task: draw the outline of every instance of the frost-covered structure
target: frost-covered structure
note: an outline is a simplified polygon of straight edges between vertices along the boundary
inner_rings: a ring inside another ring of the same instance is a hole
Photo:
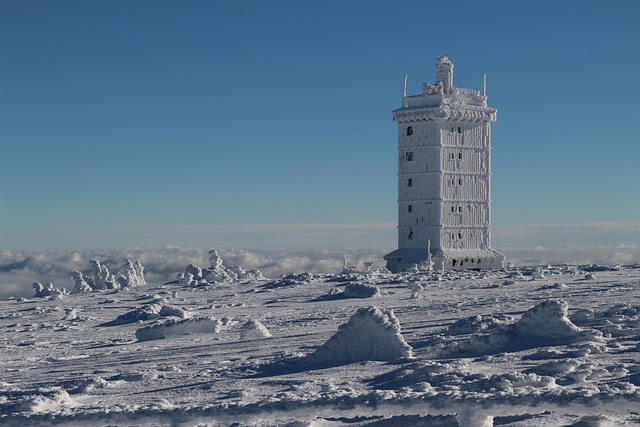
[[[245,271],[242,267],[234,265],[225,266],[222,259],[216,250],[214,249],[209,251],[209,259],[210,267],[203,269],[196,265],[190,264],[185,268],[185,272],[177,274],[178,282],[181,286],[193,286],[224,283],[230,283],[242,280],[260,280],[264,279],[262,273],[256,269]]]
[[[430,269],[432,261],[434,269],[487,269],[502,268],[505,256],[491,248],[490,229],[490,124],[496,120],[496,110],[487,106],[486,85],[482,95],[479,90],[453,87],[453,63],[444,55],[437,60],[435,84],[424,84],[422,95],[403,96],[402,107],[393,111],[393,119],[398,125],[398,249],[385,256],[387,268],[393,272],[405,271],[416,265]]]

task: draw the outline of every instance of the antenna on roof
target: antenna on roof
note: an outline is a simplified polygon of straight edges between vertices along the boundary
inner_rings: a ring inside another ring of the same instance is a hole
[[[487,76],[485,72],[483,75],[483,96],[486,96],[487,77]]]
[[[404,77],[403,90],[403,97],[404,99],[407,95],[407,90],[406,92],[407,84],[407,79],[408,77],[405,73]]]

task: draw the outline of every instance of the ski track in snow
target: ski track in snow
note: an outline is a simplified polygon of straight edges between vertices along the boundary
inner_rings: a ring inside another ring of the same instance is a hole
[[[0,426],[56,425],[251,426],[594,426],[640,425],[640,268],[632,266],[595,272],[590,279],[580,267],[546,267],[543,276],[523,267],[491,272],[447,272],[440,274],[385,274],[359,273],[293,276],[286,280],[260,280],[192,286],[173,284],[149,284],[126,290],[106,290],[53,297],[0,301]],[[360,345],[359,351],[344,350],[366,359],[366,354],[409,354],[389,361],[353,361],[333,355],[337,346]],[[347,285],[373,285],[380,291],[367,298],[329,297],[343,291]],[[339,332],[343,334],[332,340],[332,352],[324,352],[319,365],[311,355]],[[137,308],[153,304],[166,308],[151,311],[154,316],[136,319]],[[361,307],[372,307],[377,320],[368,321],[363,312],[344,329]],[[376,324],[386,324],[387,332],[376,332]],[[387,350],[394,345],[403,345],[397,352]]]

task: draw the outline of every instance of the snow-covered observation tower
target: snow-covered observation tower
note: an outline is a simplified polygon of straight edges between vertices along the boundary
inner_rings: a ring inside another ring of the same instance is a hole
[[[392,116],[398,127],[398,249],[386,255],[387,266],[393,273],[416,267],[420,269],[489,269],[502,268],[505,256],[491,248],[490,230],[490,124],[496,121],[496,110],[487,106],[485,78],[482,95],[479,90],[453,87],[453,64],[446,55],[437,59],[435,84],[423,84],[422,95],[406,96],[406,76],[401,108],[394,110]]]

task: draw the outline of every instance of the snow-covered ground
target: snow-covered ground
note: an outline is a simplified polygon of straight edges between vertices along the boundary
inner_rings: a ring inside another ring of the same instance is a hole
[[[200,272],[192,265],[178,282],[141,284],[69,294],[60,293],[0,301],[0,426],[54,425],[263,426],[605,426],[640,425],[640,266],[512,268],[501,271],[392,274],[351,270],[342,274],[298,274],[270,280],[217,262]]]

